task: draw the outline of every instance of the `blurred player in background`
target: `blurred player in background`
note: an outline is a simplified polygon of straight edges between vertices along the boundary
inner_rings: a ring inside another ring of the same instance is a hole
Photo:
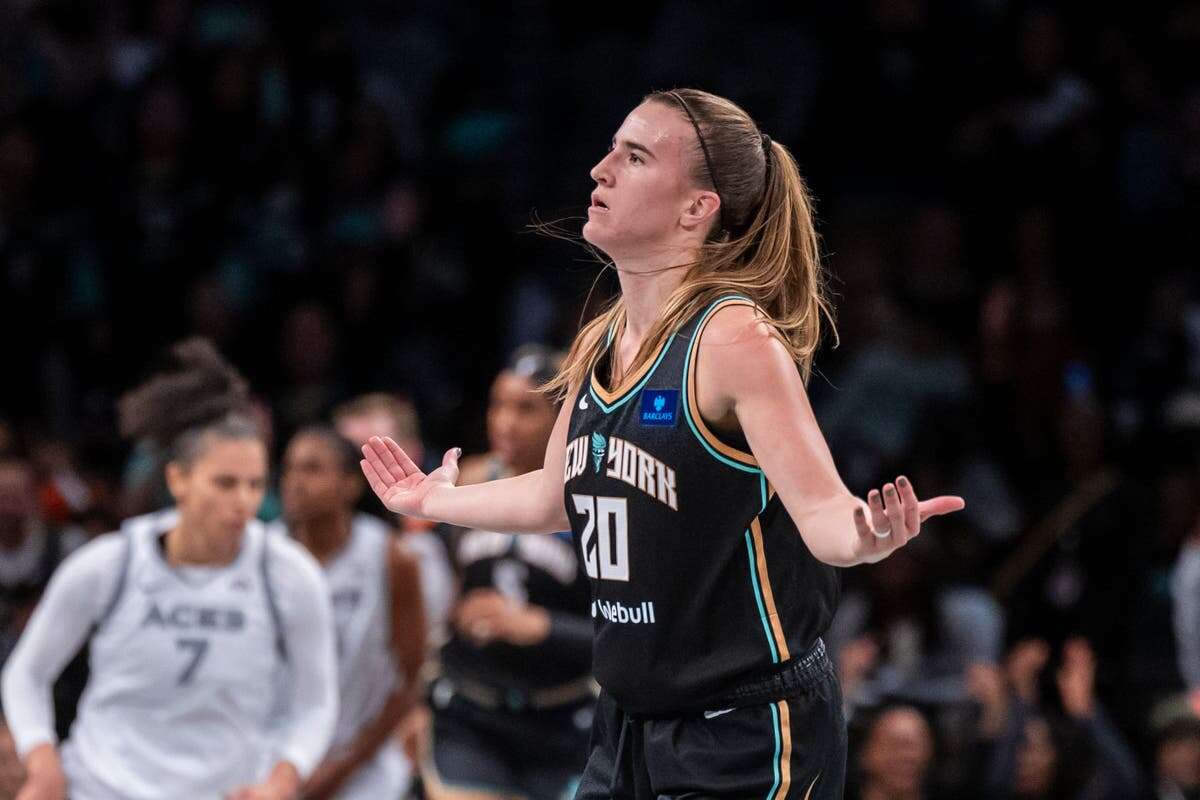
[[[358,464],[358,449],[331,427],[304,428],[291,439],[283,458],[281,480],[284,519],[273,524],[305,546],[323,567],[332,604],[340,683],[339,718],[329,755],[305,785],[304,797],[346,800],[395,800],[408,791],[413,767],[392,734],[399,722],[413,707],[422,690],[419,673],[425,657],[425,624],[417,561],[403,549],[390,527],[379,518],[354,511],[365,486]]]
[[[594,704],[594,684],[591,678],[591,626],[587,580],[568,533],[531,538],[473,528],[454,537],[453,552],[461,583],[461,596],[453,614],[453,634],[441,651],[441,674],[432,689],[433,730],[431,752],[423,764],[427,794],[436,800],[456,800],[517,797],[552,800],[571,794],[583,768]],[[536,389],[553,376],[562,357],[541,346],[520,347],[492,384],[487,416],[490,453],[463,461],[462,482],[475,484],[540,469],[558,406]]]
[[[329,599],[318,567],[301,546],[268,533],[253,517],[265,493],[268,457],[261,432],[248,414],[246,381],[205,341],[193,339],[173,347],[169,365],[121,400],[121,426],[126,437],[149,440],[161,455],[176,508],[128,520],[117,533],[103,535],[71,555],[55,573],[3,673],[3,702],[16,745],[29,772],[20,800],[80,800],[206,798],[285,800],[292,798],[326,751],[337,715],[336,669]],[[58,749],[50,687],[64,666],[85,642],[90,642],[90,677],[68,739]],[[300,711],[285,729],[270,731],[278,684],[290,687],[289,704]]]
[[[446,626],[455,591],[453,573],[444,541],[434,532],[432,523],[409,516],[399,516],[396,520],[399,525],[403,547],[418,559],[427,625],[427,643],[434,648],[440,646],[447,634]],[[390,437],[412,451],[419,462],[423,457],[424,450],[417,411],[410,402],[394,395],[378,392],[359,396],[337,407],[333,413],[334,426],[341,435],[356,446],[360,446],[373,436]],[[372,496],[359,507],[381,516],[393,516]]]

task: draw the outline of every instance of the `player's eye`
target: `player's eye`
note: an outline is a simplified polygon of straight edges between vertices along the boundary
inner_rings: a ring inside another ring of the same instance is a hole
[[[636,153],[630,153],[630,160],[632,163],[639,164],[644,163],[644,159]]]

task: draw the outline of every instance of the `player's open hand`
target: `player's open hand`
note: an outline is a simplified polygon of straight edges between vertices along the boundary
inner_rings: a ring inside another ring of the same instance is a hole
[[[457,483],[459,473],[458,460],[461,454],[461,448],[453,448],[445,453],[441,467],[427,474],[422,472],[398,444],[389,437],[372,437],[362,448],[363,458],[360,464],[371,488],[390,511],[418,518],[428,518],[424,505],[431,492],[437,489],[453,487]]]
[[[860,504],[854,509],[853,516],[858,536],[857,547],[858,562],[874,563],[883,559],[918,535],[922,524],[931,517],[956,512],[966,507],[964,499],[957,496],[939,496],[923,501],[919,500],[911,483],[906,477],[900,476],[895,483],[884,484],[882,492],[873,488],[868,494],[867,503],[870,519]]]

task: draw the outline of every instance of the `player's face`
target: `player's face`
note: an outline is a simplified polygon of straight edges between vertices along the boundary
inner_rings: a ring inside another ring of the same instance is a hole
[[[669,244],[679,230],[681,217],[692,203],[695,190],[685,158],[695,134],[690,124],[678,111],[658,102],[645,102],[630,112],[614,137],[613,148],[590,172],[596,184],[583,232],[584,239],[615,259],[632,254],[643,254],[657,245]]]
[[[916,793],[921,789],[932,752],[932,745],[927,723],[916,712],[906,709],[894,709],[886,713],[877,721],[871,734],[863,755],[864,764],[873,781],[880,784],[898,795],[906,795]]]
[[[490,395],[487,422],[490,447],[508,466],[524,470],[536,469],[543,461],[546,445],[556,419],[556,411],[552,403],[543,395],[535,391],[535,387],[530,379],[505,370],[494,381]]]
[[[421,464],[424,457],[423,446],[419,439],[399,435],[399,423],[390,415],[381,411],[358,415],[349,415],[337,420],[336,425],[337,433],[360,447],[375,435],[381,438],[389,437],[395,440],[416,464]]]
[[[259,440],[211,437],[191,466],[172,464],[168,471],[168,482],[184,523],[208,536],[227,542],[239,540],[246,525],[259,509],[265,493],[268,461],[265,445]]]
[[[293,523],[330,515],[353,505],[354,497],[348,494],[348,478],[339,455],[331,443],[322,437],[303,434],[292,440],[284,456],[280,481],[281,497],[285,519]]]

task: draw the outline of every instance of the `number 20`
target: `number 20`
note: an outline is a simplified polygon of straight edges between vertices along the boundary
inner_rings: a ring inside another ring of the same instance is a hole
[[[583,495],[571,495],[576,511],[587,516],[581,540],[586,572],[592,578],[607,580],[629,581],[628,536],[628,514],[626,498],[598,497]]]

